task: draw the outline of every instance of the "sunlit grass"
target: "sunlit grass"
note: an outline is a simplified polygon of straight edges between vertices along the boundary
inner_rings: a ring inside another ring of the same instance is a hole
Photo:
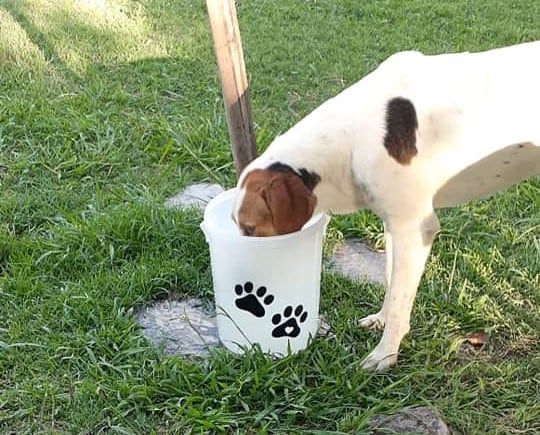
[[[7,67],[24,71],[29,74],[40,76],[46,73],[50,73],[49,65],[38,45],[29,38],[24,29],[8,12],[0,9],[0,62]]]
[[[39,58],[48,58],[55,64],[62,64],[77,75],[84,75],[89,66],[95,64],[106,64],[130,62],[148,58],[159,58],[171,56],[170,47],[188,45],[190,41],[189,31],[183,32],[175,32],[173,41],[172,36],[155,30],[147,19],[144,7],[140,3],[124,0],[22,0],[15,2],[9,2],[1,17],[8,24],[0,27],[0,40],[13,51],[18,52],[19,57],[24,57],[16,47],[22,44],[28,44],[40,53],[35,44],[28,43],[34,38],[43,48]],[[10,29],[17,24],[17,20],[24,21],[28,34],[18,26],[16,34]]]

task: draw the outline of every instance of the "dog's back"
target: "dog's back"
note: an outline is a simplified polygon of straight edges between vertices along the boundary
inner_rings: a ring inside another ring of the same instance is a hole
[[[384,116],[387,102],[396,97],[404,98],[412,103],[417,120],[415,155],[396,173],[394,160],[378,157],[379,170],[385,173],[403,174],[407,179],[418,178],[418,185],[433,192],[435,208],[453,206],[477,198],[484,197],[534,175],[540,173],[540,45],[539,41],[474,53],[462,53],[435,55],[426,55],[416,52],[404,52],[393,55],[367,77],[342,93],[346,106],[351,106],[350,100],[356,99],[369,108],[369,98],[373,95],[372,109],[364,110],[379,119]],[[365,164],[367,144],[359,142],[354,146],[362,148],[357,154],[363,157],[357,159],[358,178],[373,165],[372,161]],[[359,137],[366,137],[365,132],[379,128],[363,124]],[[386,151],[382,148],[369,150],[385,156]]]
[[[540,97],[540,41],[482,52],[452,55],[428,56],[424,58],[427,74],[434,76],[433,80],[418,81],[414,102],[420,115],[419,124],[418,156],[428,158],[448,179],[439,189],[434,199],[435,207],[453,206],[473,199],[487,196],[536,174],[540,173],[540,113],[538,104]]]

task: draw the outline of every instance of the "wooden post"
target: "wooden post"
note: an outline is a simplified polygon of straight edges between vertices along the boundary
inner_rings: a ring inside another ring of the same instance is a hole
[[[256,147],[249,96],[248,80],[246,74],[241,41],[234,0],[206,0],[208,14],[211,27],[222,89],[229,134],[232,146],[232,152],[238,178],[244,167],[256,157]]]

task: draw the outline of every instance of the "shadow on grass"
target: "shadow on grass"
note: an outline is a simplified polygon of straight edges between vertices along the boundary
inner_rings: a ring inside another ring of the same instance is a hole
[[[155,56],[154,45],[148,49],[135,47],[150,31],[136,29],[138,24],[146,15],[146,11],[134,18],[122,12],[126,21],[115,27],[115,23],[83,20],[84,14],[71,13],[61,5],[46,12],[48,21],[45,27],[35,18],[37,9],[32,9],[23,2],[12,1],[2,3],[2,7],[13,17],[61,80],[60,86],[46,86],[38,110],[28,108],[24,100],[11,116],[11,123],[21,137],[30,134],[42,144],[46,160],[54,170],[56,160],[64,167],[68,159],[85,159],[86,150],[95,155],[98,150],[90,148],[104,141],[131,148],[131,156],[140,163],[150,160],[162,165],[175,160],[180,142],[185,145],[180,155],[187,165],[191,159],[199,170],[206,170],[212,166],[230,171],[230,152],[223,113],[223,103],[210,39],[200,38],[193,47],[188,48],[179,40],[179,48],[164,56]],[[132,57],[132,45],[136,55],[143,53],[149,57],[127,62],[123,59]],[[216,151],[222,156],[227,155],[227,161],[220,157],[216,163],[211,153]],[[187,31],[187,37],[198,36],[197,31]],[[32,93],[35,102],[42,95]],[[68,155],[62,152],[63,148],[69,148]],[[152,33],[157,37],[165,36],[160,33]],[[85,176],[83,171],[77,177]]]

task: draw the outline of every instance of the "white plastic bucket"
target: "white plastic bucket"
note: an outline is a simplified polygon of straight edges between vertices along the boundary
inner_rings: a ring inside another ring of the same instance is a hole
[[[294,353],[306,347],[310,337],[315,336],[318,326],[320,283],[323,239],[329,219],[324,213],[313,216],[300,231],[285,235],[269,237],[248,237],[240,235],[238,228],[231,218],[232,205],[236,189],[231,189],[217,196],[206,206],[201,226],[209,246],[217,315],[218,330],[221,342],[232,352],[241,353],[243,347],[259,344],[262,350],[277,355],[285,355],[290,351]]]

